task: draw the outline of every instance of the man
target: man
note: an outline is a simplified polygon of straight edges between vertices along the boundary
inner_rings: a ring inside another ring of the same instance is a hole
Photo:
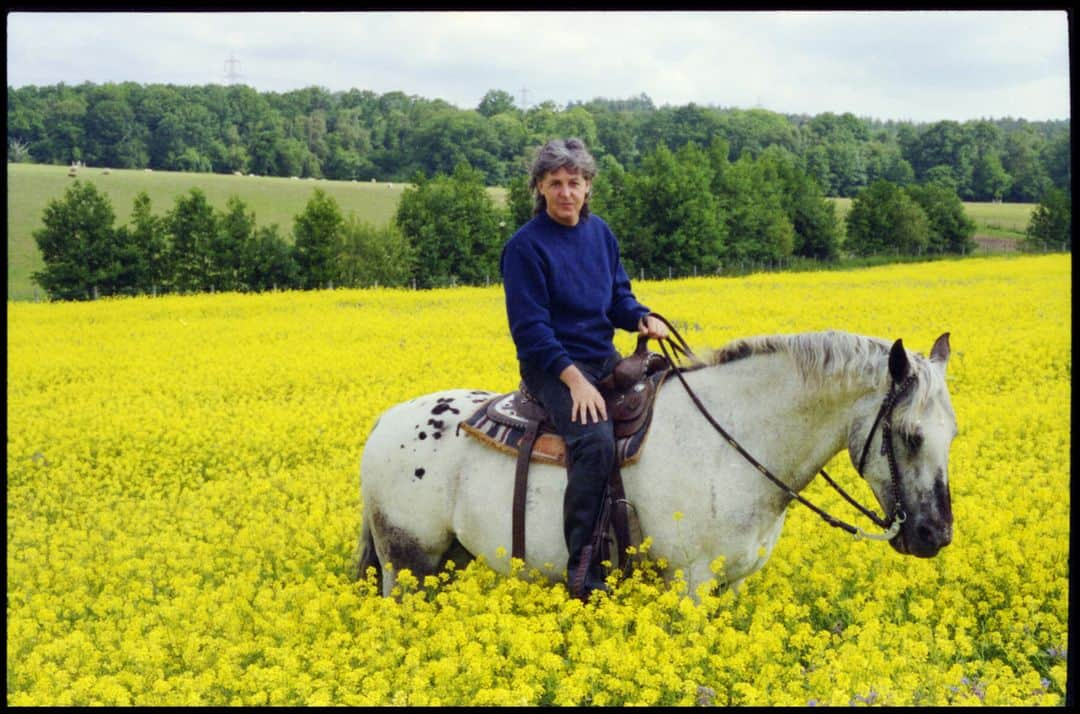
[[[666,338],[668,328],[635,299],[620,259],[617,239],[604,221],[589,211],[588,203],[597,165],[580,139],[552,140],[540,148],[530,170],[530,186],[535,198],[533,218],[519,229],[504,246],[500,266],[503,278],[508,319],[525,388],[545,406],[568,448],[568,483],[564,498],[564,531],[568,552],[567,575],[570,595],[586,601],[593,590],[607,590],[599,564],[582,557],[600,513],[605,486],[615,464],[615,440],[613,426],[606,413],[605,402],[596,385],[611,372],[619,356],[612,341],[615,327],[655,338]]]

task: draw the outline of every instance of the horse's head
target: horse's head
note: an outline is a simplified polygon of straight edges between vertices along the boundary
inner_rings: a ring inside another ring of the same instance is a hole
[[[860,416],[853,421],[848,436],[849,453],[857,469],[866,451],[862,472],[887,516],[901,511],[905,517],[898,534],[889,541],[899,553],[931,558],[951,542],[953,520],[948,479],[948,460],[951,443],[957,432],[956,420],[944,380],[945,368],[950,352],[947,332],[935,341],[928,360],[920,356],[910,357],[899,339],[893,344],[889,356],[890,393],[906,383],[910,386],[890,405],[890,396],[886,397],[880,424],[874,429],[875,418],[879,413],[880,394],[860,403]],[[895,469],[890,464],[890,450],[894,458]]]

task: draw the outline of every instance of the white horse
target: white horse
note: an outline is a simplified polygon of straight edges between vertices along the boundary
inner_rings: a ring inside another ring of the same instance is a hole
[[[834,331],[739,339],[711,356],[709,366],[682,373],[711,416],[750,454],[789,488],[790,492],[773,483],[715,431],[673,375],[657,393],[650,435],[636,464],[622,467],[625,494],[635,507],[642,534],[651,538],[650,558],[667,560],[666,578],[682,568],[691,594],[714,575],[709,566],[719,556],[724,556],[724,580],[733,588],[765,564],[778,538],[792,494],[803,490],[833,456],[846,446],[856,468],[865,445],[868,451],[862,473],[886,514],[898,514],[887,537],[897,552],[931,558],[952,540],[952,515],[947,473],[949,449],[958,429],[944,378],[949,353],[948,332],[937,339],[928,358],[904,350],[903,344]],[[380,416],[364,448],[361,465],[363,511],[359,575],[374,565],[385,596],[390,594],[401,568],[420,576],[436,572],[450,558],[457,563],[481,553],[496,571],[509,573],[515,459],[479,443],[456,426],[495,393],[460,389],[433,393],[390,408]],[[563,497],[567,475],[564,466],[531,464],[526,505],[526,568],[535,568],[552,581],[564,579],[567,553],[563,532]],[[902,381],[911,386],[888,410],[880,408]],[[876,416],[885,411],[882,427],[875,429]],[[893,451],[895,468],[890,470],[888,451]]]

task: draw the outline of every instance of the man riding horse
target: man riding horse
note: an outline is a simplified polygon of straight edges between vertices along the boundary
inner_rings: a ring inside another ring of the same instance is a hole
[[[593,590],[607,590],[599,564],[584,555],[600,513],[604,490],[615,463],[615,435],[597,384],[611,373],[619,356],[612,341],[615,327],[656,339],[668,337],[668,328],[636,300],[620,259],[618,241],[604,220],[590,212],[588,202],[597,164],[580,139],[552,140],[539,150],[531,168],[529,185],[534,195],[534,217],[519,229],[504,246],[500,262],[510,331],[515,344],[524,388],[546,408],[568,451],[568,481],[563,502],[564,532],[568,551],[567,578],[571,595],[586,601]]]

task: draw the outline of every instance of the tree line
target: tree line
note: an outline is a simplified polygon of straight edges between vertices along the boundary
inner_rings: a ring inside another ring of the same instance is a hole
[[[258,226],[253,212],[239,197],[231,196],[223,209],[214,209],[198,187],[176,198],[171,209],[158,216],[144,191],[135,198],[129,224],[117,226],[109,198],[90,183],[74,180],[62,197],[49,202],[34,236],[46,266],[32,277],[54,299],[80,300],[115,295],[385,286],[436,287],[499,281],[498,261],[504,240],[532,216],[533,199],[523,178],[512,183],[505,206],[498,206],[487,192],[485,174],[463,161],[451,173],[415,174],[389,225],[379,227],[343,213],[335,200],[317,187],[286,237],[276,224]],[[854,196],[843,242],[834,204],[788,150],[769,146],[756,159],[746,153],[732,163],[725,140],[715,138],[705,150],[690,141],[674,152],[662,144],[643,158],[639,169],[625,170],[612,155],[601,159],[591,198],[593,209],[607,220],[620,239],[624,261],[629,273],[656,276],[724,273],[745,262],[836,261],[840,256],[959,254],[971,251],[974,227],[952,185],[944,179],[906,187],[881,179]],[[1032,219],[1031,242],[1071,250],[1071,206],[1064,192],[1052,188]]]
[[[963,200],[1038,202],[1050,187],[1071,193],[1070,120],[1035,122],[1012,118],[920,123],[859,118],[851,114],[787,115],[764,110],[690,105],[657,107],[645,93],[625,100],[600,98],[559,107],[550,101],[519,108],[510,92],[490,89],[475,108],[460,109],[440,99],[354,89],[338,93],[317,86],[283,93],[261,92],[243,85],[178,86],[124,83],[7,87],[9,160],[61,164],[77,161],[96,166],[359,180],[407,181],[417,173],[451,175],[458,164],[466,161],[490,185],[508,186],[520,175],[531,148],[556,135],[582,138],[598,158],[609,157],[626,170],[635,170],[661,145],[675,148],[691,142],[705,151],[716,138],[726,142],[731,163],[746,155],[756,159],[771,146],[788,151],[828,197],[851,197],[881,179],[900,186],[944,182]]]

